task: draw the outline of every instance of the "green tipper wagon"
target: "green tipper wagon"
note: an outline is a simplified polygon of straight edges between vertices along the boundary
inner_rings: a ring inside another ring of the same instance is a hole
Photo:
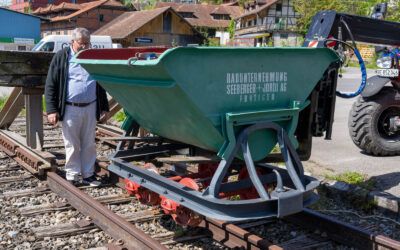
[[[89,50],[81,52],[73,60],[83,66],[129,114],[131,129],[136,123],[164,141],[155,144],[153,140],[127,149],[122,147],[112,156],[113,164],[108,168],[135,184],[135,192],[146,190],[146,201],[159,198],[164,211],[170,211],[166,200],[190,209],[189,217],[196,213],[218,219],[229,220],[241,220],[273,216],[283,216],[297,212],[313,201],[312,189],[319,185],[315,179],[304,175],[299,156],[304,159],[309,157],[311,149],[311,136],[321,136],[326,130],[329,137],[333,119],[338,60],[337,55],[330,49],[296,48],[176,48],[172,49],[152,48],[134,48],[113,50]],[[212,155],[216,153],[221,160],[218,165],[208,161],[198,164],[198,173],[183,177],[166,178],[145,168],[126,162],[138,155],[153,160],[154,156],[167,153],[170,157],[177,149],[189,148],[188,163],[196,156],[208,156],[215,161]],[[275,167],[262,163],[271,160],[285,162],[286,168]],[[277,143],[280,148],[281,154],[269,155]],[[240,200],[225,199],[239,194]],[[211,170],[212,174],[203,176]]]

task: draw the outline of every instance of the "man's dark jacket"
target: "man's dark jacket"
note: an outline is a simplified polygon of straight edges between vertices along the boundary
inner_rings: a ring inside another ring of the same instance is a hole
[[[45,96],[46,110],[47,114],[59,112],[59,120],[62,121],[65,112],[66,98],[67,92],[68,70],[69,66],[68,59],[70,51],[70,47],[67,47],[56,53],[51,62],[47,76],[45,88]],[[97,102],[96,115],[97,120],[99,119],[102,111],[109,111],[109,109],[106,92],[99,84],[96,84],[96,93],[97,97],[96,102]]]

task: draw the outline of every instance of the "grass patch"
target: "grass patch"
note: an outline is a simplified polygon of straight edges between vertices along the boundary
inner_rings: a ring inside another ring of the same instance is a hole
[[[125,112],[124,114],[123,110],[120,110],[120,111],[116,113],[116,114],[112,116],[112,120],[113,119],[118,122],[120,122],[124,121],[124,120],[126,117]]]
[[[327,167],[326,170],[333,172],[334,172],[336,171],[332,168]]]
[[[281,151],[278,143],[277,143],[272,150],[271,153],[281,153]]]
[[[241,200],[241,199],[240,195],[234,195],[236,196],[232,196],[227,199],[229,200]]]
[[[355,185],[368,190],[372,190],[375,188],[376,182],[373,178],[367,179],[365,175],[360,174],[356,172],[347,171],[347,172],[340,174],[334,175],[330,175],[326,173],[324,175],[325,178],[338,181],[344,182],[353,185]]]
[[[181,226],[177,226],[179,227],[175,230],[174,231],[175,237],[182,237],[185,233],[184,228]]]
[[[377,68],[375,60],[373,60],[367,64],[365,64],[366,68],[371,69],[378,69],[378,66]],[[347,63],[348,67],[356,67],[360,68],[360,66],[358,62],[349,62]]]
[[[46,112],[46,105],[44,97],[44,95],[42,99],[43,111]]]
[[[7,100],[8,100],[9,96],[2,96],[4,97],[0,98],[0,111],[2,109]]]
[[[317,162],[313,160],[310,159],[310,160],[307,161],[313,164],[317,164]]]

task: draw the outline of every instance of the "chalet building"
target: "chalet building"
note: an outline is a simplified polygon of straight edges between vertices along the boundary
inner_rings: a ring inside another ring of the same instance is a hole
[[[21,12],[29,13],[41,7],[43,8],[48,6],[49,5],[58,5],[64,3],[62,2],[76,4],[80,4],[89,2],[94,0],[12,0],[12,2],[10,6],[9,5],[9,9],[14,10]]]
[[[78,4],[64,3],[57,5],[51,5],[45,8],[39,8],[32,13],[38,16],[50,19],[50,22],[42,22],[41,29],[42,37],[49,35],[59,35],[57,34],[66,35],[71,34],[74,29],[78,27],[83,27],[88,29],[92,33],[122,14],[127,11],[127,8],[118,1],[114,0],[101,0],[88,3]]]
[[[165,6],[171,7],[200,32],[207,35],[209,37],[218,37],[220,40],[220,44],[224,45],[229,38],[229,33],[226,31],[230,24],[230,20],[239,17],[242,13],[239,6],[219,5],[186,4],[182,4],[166,2],[157,2],[156,7],[157,8],[167,7]]]
[[[235,40],[236,42],[241,40],[248,41],[255,46],[266,46],[272,42],[273,46],[279,47],[288,46],[299,46],[301,35],[296,32],[296,19],[301,16],[293,10],[293,0],[257,0],[255,1],[246,3],[244,7],[245,9],[245,13],[235,19]]]
[[[193,26],[179,15],[170,7],[166,7],[149,10],[127,12],[121,15],[95,32],[94,35],[106,35],[111,36],[114,43],[119,43],[124,47],[158,46],[186,46],[189,44],[201,44],[204,38]]]

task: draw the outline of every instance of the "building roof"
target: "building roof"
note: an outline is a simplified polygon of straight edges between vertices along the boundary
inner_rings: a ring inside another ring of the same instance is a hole
[[[109,23],[105,25],[92,34],[95,35],[107,35],[112,37],[112,39],[123,39],[127,37],[142,27],[149,22],[165,12],[170,10],[179,16],[171,7],[165,7],[163,8],[157,8],[152,10],[148,10],[128,12],[124,13]],[[182,18],[188,25],[192,27],[195,32],[198,33],[190,24]]]
[[[267,2],[264,5],[259,8],[253,10],[245,13],[240,16],[234,19],[237,19],[245,17],[251,15],[256,14],[266,9],[267,8],[268,8],[273,4],[274,4],[279,1],[277,0],[268,0],[264,1],[258,1],[261,2]],[[253,3],[255,2],[252,2],[249,4]]]
[[[83,8],[84,7],[79,4],[75,4],[63,2],[64,3],[62,3],[58,5],[50,5],[46,7],[42,8],[42,7],[37,8],[33,13],[33,14],[37,14],[41,15],[46,14],[52,12],[58,12],[64,10],[79,10]]]
[[[25,13],[19,11],[8,9],[9,8],[0,7],[0,11],[1,10],[9,11],[14,13],[28,16],[41,19],[42,20],[48,20],[48,19],[34,15]]]
[[[69,15],[65,16],[59,16],[52,18],[51,17],[51,22],[54,22],[67,20],[80,15],[81,14],[91,10],[100,6],[110,6],[119,8],[123,9],[127,8],[121,3],[117,1],[113,0],[98,0],[100,1],[96,1],[79,4],[63,3],[60,4],[55,6],[51,5],[45,8],[39,8],[33,13],[38,14],[43,14],[53,12],[59,12],[63,10],[76,10],[75,12]]]
[[[218,6],[218,7],[213,10],[212,10],[210,14],[226,14],[230,15],[231,14],[227,9],[225,6]]]
[[[236,6],[209,5],[197,4],[185,4],[165,2],[156,2],[156,8],[160,8],[168,6],[172,7],[176,12],[189,12],[194,14],[195,18],[185,18],[191,25],[201,27],[213,27],[217,28],[218,27],[225,28],[229,26],[230,20],[217,20],[213,19],[213,14],[230,14],[231,18],[235,18],[241,15],[240,7]]]

